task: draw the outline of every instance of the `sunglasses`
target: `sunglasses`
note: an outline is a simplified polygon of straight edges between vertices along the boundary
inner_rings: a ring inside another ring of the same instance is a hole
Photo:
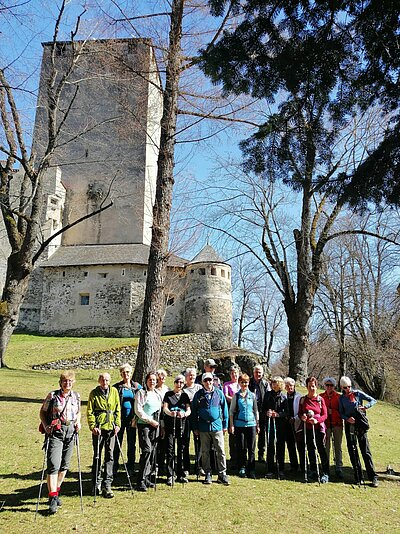
[[[205,382],[211,381],[214,379],[210,378],[206,378],[202,381]]]
[[[351,386],[343,386],[342,389],[345,390],[350,389]]]
[[[333,384],[325,384],[326,387],[334,387]]]

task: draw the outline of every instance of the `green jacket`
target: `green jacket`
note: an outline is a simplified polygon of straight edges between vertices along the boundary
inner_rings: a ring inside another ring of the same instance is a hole
[[[92,431],[97,425],[102,430],[112,430],[114,425],[120,427],[121,423],[121,414],[119,394],[116,388],[110,387],[108,398],[106,398],[99,385],[95,389],[90,392],[87,407],[87,417],[89,428]]]

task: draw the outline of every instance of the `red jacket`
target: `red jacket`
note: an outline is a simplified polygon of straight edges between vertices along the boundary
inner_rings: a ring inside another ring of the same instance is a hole
[[[326,391],[320,394],[323,399],[324,399],[327,409],[328,416],[325,422],[328,429],[332,426],[338,426],[342,427],[343,422],[339,412],[339,400],[341,395],[337,392],[333,391],[331,396],[328,396]]]

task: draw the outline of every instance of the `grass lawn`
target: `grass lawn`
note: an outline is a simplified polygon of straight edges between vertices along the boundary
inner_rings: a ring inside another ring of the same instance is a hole
[[[91,338],[48,338],[36,336],[14,335],[7,356],[8,369],[0,369],[0,532],[4,534],[22,532],[87,532],[91,533],[132,532],[152,533],[157,532],[191,533],[195,532],[254,532],[267,533],[277,531],[296,533],[348,531],[354,533],[373,533],[400,532],[400,483],[382,480],[377,490],[368,486],[360,488],[351,486],[352,475],[346,451],[345,456],[345,482],[333,482],[321,487],[316,483],[306,485],[296,480],[249,480],[231,476],[231,486],[225,487],[215,484],[208,487],[196,482],[194,475],[185,487],[177,485],[172,489],[165,486],[165,478],[160,478],[157,491],[151,490],[144,494],[137,493],[133,495],[128,491],[126,478],[121,471],[115,482],[115,498],[108,501],[99,496],[95,506],[90,491],[91,437],[85,422],[86,401],[90,390],[96,386],[99,370],[77,372],[76,390],[80,392],[83,400],[83,427],[80,435],[82,468],[84,483],[84,513],[80,511],[77,476],[77,462],[74,454],[70,472],[63,486],[63,505],[56,515],[49,517],[45,515],[47,496],[45,485],[39,513],[35,522],[35,509],[43,461],[42,438],[38,431],[40,405],[46,394],[57,386],[59,373],[32,371],[31,365],[69,356],[132,344],[132,340]],[[400,454],[399,437],[400,409],[380,402],[368,413],[371,424],[370,442],[377,471],[383,471],[390,462],[398,472]],[[118,373],[114,368],[111,372],[113,382],[119,380]],[[264,467],[258,464],[259,475],[264,474]]]

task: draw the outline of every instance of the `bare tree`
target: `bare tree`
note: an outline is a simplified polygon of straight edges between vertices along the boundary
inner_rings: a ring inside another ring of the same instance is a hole
[[[341,239],[331,243],[326,254],[321,291],[317,298],[318,310],[334,334],[339,351],[339,373],[352,373],[358,383],[371,394],[382,399],[385,394],[388,374],[387,367],[400,325],[400,303],[397,290],[398,280],[396,268],[399,264],[399,250],[389,241],[373,239],[367,235],[347,235]],[[357,220],[358,225],[368,227],[383,237],[389,237],[393,240],[398,238],[398,213],[385,212],[373,217],[369,216],[362,221]],[[351,228],[355,221],[348,218],[346,227]]]
[[[14,91],[7,78],[5,68],[0,69],[0,109],[2,133],[0,147],[0,151],[6,159],[0,163],[0,207],[10,250],[7,260],[7,269],[0,307],[0,365],[5,366],[4,356],[10,337],[17,324],[20,309],[34,265],[51,241],[68,229],[83,221],[100,213],[111,206],[112,202],[105,205],[106,197],[93,211],[85,214],[43,239],[42,232],[46,177],[51,167],[55,151],[61,144],[62,131],[71,109],[78,90],[76,86],[67,109],[62,109],[60,105],[61,96],[68,82],[69,76],[77,65],[85,46],[85,42],[75,43],[74,39],[78,31],[81,15],[77,17],[76,27],[71,33],[72,51],[68,67],[64,73],[59,74],[56,63],[56,56],[59,45],[57,41],[67,1],[62,1],[56,20],[50,50],[50,69],[48,74],[46,92],[46,143],[39,152],[34,148],[30,149],[25,134],[19,110],[14,95]],[[80,136],[78,131],[70,140],[75,140]]]

